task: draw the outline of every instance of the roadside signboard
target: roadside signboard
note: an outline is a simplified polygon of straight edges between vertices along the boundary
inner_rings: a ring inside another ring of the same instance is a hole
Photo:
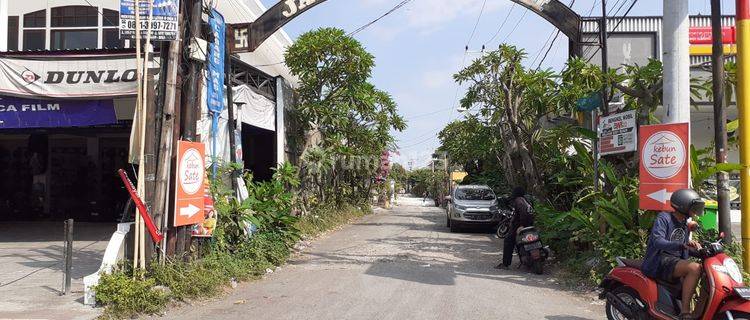
[[[599,124],[599,149],[601,155],[606,155],[637,151],[636,111],[632,110],[608,116],[602,117]]]
[[[205,200],[205,182],[206,177],[205,162],[205,145],[201,143],[184,141],[178,141],[177,167],[177,171],[175,175],[175,186],[176,192],[175,201],[174,226],[182,226],[198,224],[204,222]]]
[[[645,126],[640,126],[639,147],[641,151],[640,166],[640,178],[639,207],[644,210],[673,211],[669,200],[673,192],[689,187],[690,174],[689,169],[689,123],[678,123],[676,124],[669,124]]]
[[[699,27],[689,27],[689,40],[690,44],[705,44],[709,45],[712,44],[713,37],[712,28],[711,26],[703,26]],[[723,44],[732,44],[736,43],[736,30],[734,26],[722,26],[721,30],[722,34],[722,40]]]
[[[151,33],[151,41],[170,40],[176,40],[178,37],[178,22],[179,0],[153,0],[152,10]],[[136,13],[135,6],[136,0],[120,0],[120,35],[121,39],[135,39],[135,17]],[[148,33],[149,25],[149,9],[150,5],[148,0],[140,0],[139,7],[141,30],[141,35],[145,38]]]

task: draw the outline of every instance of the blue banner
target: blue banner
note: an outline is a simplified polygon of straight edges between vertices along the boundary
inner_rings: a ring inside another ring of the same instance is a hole
[[[21,128],[38,128],[73,127],[112,124],[117,122],[113,100],[51,100],[31,99],[0,96],[0,129]]]
[[[218,131],[218,120],[220,115],[224,108],[224,91],[225,69],[225,22],[223,16],[214,8],[209,16],[209,26],[212,33],[214,41],[209,46],[208,51],[208,65],[207,96],[207,107],[212,117],[212,128],[211,132],[212,144],[212,156],[213,160],[212,171],[214,177],[216,176],[217,170],[216,148]]]
[[[210,29],[213,34],[214,42],[209,44],[208,61],[207,101],[208,110],[213,113],[219,113],[224,110],[224,105],[225,55],[225,25],[223,16],[219,12],[213,9],[209,21]]]

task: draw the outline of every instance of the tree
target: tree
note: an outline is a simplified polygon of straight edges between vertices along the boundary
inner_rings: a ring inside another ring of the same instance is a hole
[[[468,110],[474,107],[480,108],[476,116],[485,121],[496,135],[502,146],[501,151],[494,154],[506,170],[505,176],[509,185],[525,185],[539,196],[544,197],[540,174],[537,169],[534,158],[534,145],[542,126],[539,120],[555,112],[558,105],[556,101],[557,97],[554,93],[557,85],[550,70],[526,70],[521,63],[526,56],[524,52],[513,46],[504,44],[496,51],[489,52],[455,75],[454,79],[461,84],[469,84],[466,95],[461,101],[461,107]]]
[[[391,96],[368,82],[374,65],[374,57],[356,40],[342,30],[334,28],[323,28],[302,34],[286,53],[285,58],[292,74],[301,80],[298,90],[299,105],[294,114],[296,122],[300,124],[302,132],[316,131],[320,141],[304,141],[304,146],[316,145],[324,150],[315,155],[326,155],[334,158],[333,165],[325,176],[316,175],[316,183],[321,191],[345,200],[354,196],[360,199],[368,198],[372,179],[378,170],[376,161],[382,152],[393,146],[392,130],[400,131],[406,128],[405,120],[397,113],[397,107]]]

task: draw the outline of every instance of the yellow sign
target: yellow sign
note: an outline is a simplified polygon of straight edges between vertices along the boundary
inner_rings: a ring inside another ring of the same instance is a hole
[[[464,172],[452,172],[450,177],[452,181],[456,181],[457,182],[463,180],[467,175],[468,177],[468,173]]]
[[[690,56],[710,56],[712,53],[712,45],[690,45]],[[730,44],[723,44],[724,54],[729,55],[735,55],[737,52],[737,46]]]

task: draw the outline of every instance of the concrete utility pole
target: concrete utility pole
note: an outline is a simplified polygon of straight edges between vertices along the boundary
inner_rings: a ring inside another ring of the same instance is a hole
[[[724,106],[724,62],[723,45],[721,15],[721,0],[711,0],[712,42],[712,62],[713,94],[715,140],[716,163],[727,163],[727,145],[728,141],[726,125],[727,116]],[[725,234],[724,238],[726,242],[732,242],[730,205],[728,182],[729,177],[727,172],[719,172],[716,177],[717,181],[717,192],[719,223],[719,230]]]
[[[688,1],[682,0],[663,0],[663,7],[664,15],[662,24],[663,66],[664,78],[663,101],[665,112],[663,123],[690,123],[690,83],[689,38],[689,22]]]
[[[750,0],[736,0],[737,47],[738,49],[737,58],[738,62],[737,69],[737,106],[739,111],[740,157],[740,161],[742,165],[741,176],[741,210],[742,214],[741,223],[741,227],[743,251],[743,264],[744,270],[750,270],[750,129],[747,127],[750,122],[750,112],[746,109],[750,107],[750,91],[747,86],[750,86],[750,53]]]

